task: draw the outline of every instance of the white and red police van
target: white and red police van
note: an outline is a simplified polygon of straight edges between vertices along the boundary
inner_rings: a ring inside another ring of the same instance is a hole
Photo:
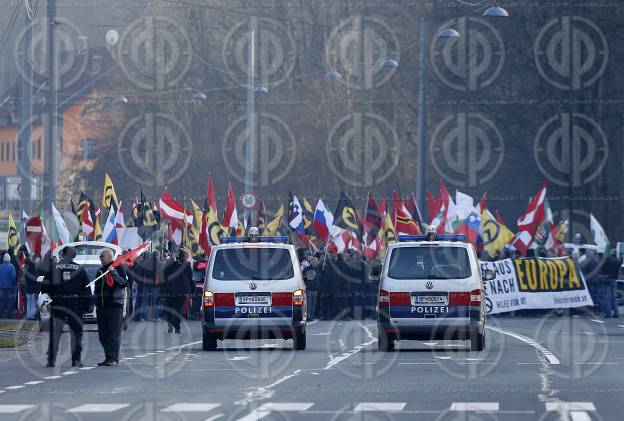
[[[222,239],[222,244],[213,247],[208,264],[203,291],[203,350],[214,350],[217,346],[217,340],[234,339],[292,339],[296,350],[304,350],[306,346],[306,316],[305,287],[294,246],[287,243],[287,237],[259,237],[254,235],[247,237],[231,237]]]
[[[389,245],[380,274],[370,274],[380,276],[380,287],[378,299],[378,349],[382,351],[394,350],[394,341],[406,340],[471,340],[471,350],[480,351],[485,348],[485,333],[486,311],[484,304],[482,276],[476,252],[472,244],[466,243],[464,235],[437,235],[429,232],[427,236],[399,236],[399,242]],[[495,276],[488,271],[486,279]]]

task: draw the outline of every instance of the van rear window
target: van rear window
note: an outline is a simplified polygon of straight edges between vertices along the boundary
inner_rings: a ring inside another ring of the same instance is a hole
[[[217,280],[228,281],[267,280],[280,280],[289,279],[294,276],[294,270],[290,253],[288,249],[262,247],[264,248],[235,248],[218,250],[215,255],[212,273],[212,277]]]
[[[395,279],[415,279],[420,280],[443,279],[464,279],[470,277],[471,273],[469,257],[466,249],[461,247],[439,247],[401,247],[393,249],[390,259],[388,269],[388,277]]]

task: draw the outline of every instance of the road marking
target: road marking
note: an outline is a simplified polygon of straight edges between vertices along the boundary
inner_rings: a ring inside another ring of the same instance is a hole
[[[332,357],[330,354],[330,360],[327,364],[324,370],[328,370],[329,369],[363,350],[365,348],[377,341],[370,330],[364,325],[360,324],[361,327],[367,331],[368,337],[372,339],[363,343],[347,351],[336,357]]]
[[[16,385],[18,386],[13,386],[5,387],[6,390],[15,390],[20,389],[26,387],[23,385]]]
[[[264,404],[257,409],[260,411],[267,411],[290,412],[300,412],[305,411],[315,404],[312,402],[269,402]]]
[[[310,336],[325,336],[331,334],[328,332],[322,332],[324,333],[320,333],[310,334]]]
[[[464,412],[473,411],[481,411],[490,412],[499,411],[499,402],[453,402],[450,407],[450,411],[460,411]]]
[[[35,385],[43,383],[42,379],[37,381],[30,381],[23,384],[25,385]]]
[[[220,414],[217,414],[205,420],[206,421],[213,421],[224,416],[224,414],[222,413],[218,413]]]
[[[355,412],[379,412],[402,411],[407,404],[408,403],[402,402],[362,402],[357,405],[354,409]]]
[[[246,357],[241,356],[237,356],[235,357],[227,359],[230,361],[238,361],[245,360],[251,357],[246,356]]]
[[[243,417],[238,419],[237,421],[255,421],[260,420],[270,415],[271,411],[264,411],[254,410],[247,415]]]
[[[444,360],[449,360],[453,358],[450,356],[436,356],[433,358]]]
[[[77,371],[65,371],[67,372],[62,372],[61,375],[72,375],[80,373]]]
[[[130,404],[85,404],[68,410],[67,412],[72,413],[109,413],[117,411],[130,406]]]
[[[595,319],[589,319],[592,321],[597,323],[604,324],[605,322],[606,321]]]
[[[97,367],[93,366],[88,366],[90,367],[83,367],[79,369],[84,371],[88,370],[94,369]]]
[[[48,376],[43,378],[46,380],[52,380],[62,378],[62,376]]]
[[[220,406],[220,403],[176,403],[162,410],[162,412],[208,412]]]
[[[591,402],[546,402],[545,405],[547,411],[596,411],[595,405]]]
[[[624,325],[616,325],[619,326],[617,327],[624,328]]]
[[[0,414],[14,414],[25,410],[30,409],[35,407],[35,405],[8,405],[3,404],[1,405],[0,406]]]
[[[501,329],[489,326],[486,326],[486,328],[502,334],[510,336],[527,344],[536,349],[544,358],[549,364],[554,365],[559,365],[560,363],[559,359],[551,352],[533,339],[517,333],[503,330]]]

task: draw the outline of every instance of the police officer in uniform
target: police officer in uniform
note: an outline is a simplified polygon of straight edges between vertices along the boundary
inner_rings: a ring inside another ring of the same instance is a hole
[[[99,340],[104,350],[105,358],[103,362],[98,363],[98,366],[117,366],[119,361],[119,353],[121,338],[121,333],[123,318],[123,308],[126,296],[125,289],[127,286],[127,280],[121,268],[111,268],[114,255],[112,250],[108,249],[103,249],[100,255],[100,260],[102,265],[98,270],[96,275],[95,292],[95,297],[97,316]]]
[[[41,292],[49,295],[52,300],[51,305],[50,329],[47,367],[54,367],[60,339],[64,323],[68,325],[71,332],[72,367],[82,367],[81,357],[82,347],[83,323],[80,315],[88,310],[88,306],[91,299],[91,291],[88,286],[89,280],[86,271],[74,261],[76,254],[75,248],[68,247],[63,250],[62,260],[55,264],[51,259],[47,259],[43,265],[44,279]]]

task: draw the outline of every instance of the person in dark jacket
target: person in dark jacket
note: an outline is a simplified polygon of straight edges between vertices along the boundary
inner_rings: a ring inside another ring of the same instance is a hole
[[[308,308],[307,309],[308,316],[307,320],[311,321],[317,318],[317,310],[316,312],[318,294],[320,283],[321,272],[319,266],[319,260],[315,257],[310,258],[310,265],[304,268],[302,272],[303,279],[306,286],[306,299]]]
[[[58,350],[60,338],[64,324],[68,325],[71,332],[72,367],[82,367],[81,357],[82,347],[83,323],[81,316],[85,309],[86,304],[90,301],[91,291],[89,287],[89,281],[86,271],[74,261],[76,255],[75,248],[68,247],[63,250],[63,257],[56,265],[50,260],[45,260],[46,264],[41,268],[45,274],[43,283],[40,291],[49,295],[52,301],[51,306],[50,328],[48,352],[48,367],[54,367]]]
[[[168,327],[168,332],[171,333],[175,329],[175,333],[180,333],[181,315],[185,299],[194,289],[193,272],[191,265],[186,260],[185,250],[179,248],[176,252],[175,259],[169,259],[163,269],[163,274],[164,282],[161,288],[161,297],[165,299]]]
[[[22,269],[20,282],[22,282],[26,297],[27,316],[28,320],[36,320],[37,310],[37,301],[40,290],[40,286],[37,282],[38,273],[37,262],[33,261],[26,248],[23,245],[18,252],[18,258],[25,261]]]
[[[328,254],[324,262],[320,286],[320,295],[319,299],[320,309],[320,320],[331,320],[336,314],[334,294],[337,294],[335,286],[337,277],[336,272],[336,256],[333,254]]]
[[[12,318],[15,315],[17,282],[16,271],[12,264],[9,254],[5,252],[2,258],[3,263],[0,266],[0,318],[8,317]]]
[[[99,340],[104,350],[105,358],[103,362],[98,363],[99,366],[117,366],[119,362],[119,354],[121,339],[121,333],[123,317],[123,307],[125,299],[125,289],[127,286],[127,281],[124,275],[117,269],[111,267],[114,255],[112,250],[108,249],[104,249],[100,255],[100,260],[102,265],[98,270],[96,275],[95,292],[95,297],[97,316]]]

